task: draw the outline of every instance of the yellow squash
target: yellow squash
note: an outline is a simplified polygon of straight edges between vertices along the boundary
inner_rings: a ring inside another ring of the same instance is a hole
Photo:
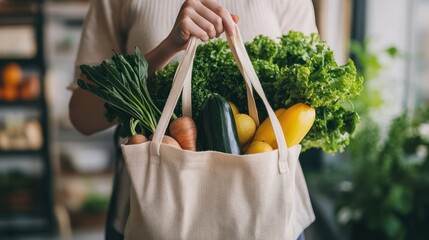
[[[285,138],[286,142],[289,147],[299,144],[308,132],[312,126],[314,122],[315,118],[315,109],[303,103],[298,103],[286,109],[282,108],[275,111],[275,113],[281,125]],[[259,141],[263,141],[271,145],[274,149],[278,148],[275,135],[271,123],[268,117],[258,128],[253,138],[252,142]]]

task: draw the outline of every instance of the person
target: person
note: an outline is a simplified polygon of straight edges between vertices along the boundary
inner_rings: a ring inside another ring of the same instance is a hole
[[[176,61],[181,51],[185,49],[187,42],[192,35],[204,42],[214,38],[223,37],[225,31],[234,34],[234,24],[238,23],[243,40],[250,41],[258,35],[263,34],[274,39],[286,34],[291,30],[300,31],[306,34],[317,32],[314,10],[311,0],[184,0],[93,0],[84,23],[80,44],[75,65],[76,69],[74,78],[69,88],[73,91],[69,104],[70,119],[75,128],[83,134],[89,135],[102,131],[115,125],[107,121],[104,116],[104,102],[92,94],[81,89],[77,85],[77,79],[86,79],[79,70],[79,64],[98,64],[103,60],[112,56],[112,50],[118,53],[131,53],[136,46],[140,48],[149,64],[149,77],[172,61]],[[127,194],[129,190],[129,180],[124,169],[122,161],[118,161],[113,190],[109,211],[106,230],[106,239],[121,239],[126,221],[127,213]]]

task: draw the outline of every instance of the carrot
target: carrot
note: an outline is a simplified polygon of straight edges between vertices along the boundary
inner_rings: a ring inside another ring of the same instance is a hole
[[[162,141],[162,143],[170,145],[177,148],[182,149],[179,143],[172,137],[165,135],[164,134]],[[149,138],[149,140],[152,140],[153,138],[153,133]]]
[[[193,119],[189,117],[185,116],[186,117],[181,117],[171,122],[169,128],[170,135],[180,144],[181,148],[188,150],[195,151],[196,151],[196,142],[197,134],[196,125]]]
[[[136,134],[129,138],[128,142],[127,140],[127,145],[130,145],[143,143],[147,141],[148,140],[144,135],[140,134]]]
[[[162,140],[162,143],[168,144],[173,146],[174,147],[181,149],[181,147],[179,143],[172,137],[165,135]]]

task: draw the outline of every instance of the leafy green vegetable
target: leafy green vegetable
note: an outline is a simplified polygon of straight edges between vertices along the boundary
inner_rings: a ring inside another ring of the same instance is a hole
[[[358,114],[352,109],[348,109],[348,102],[362,91],[363,78],[357,75],[354,63],[350,60],[343,66],[337,66],[333,52],[326,43],[320,40],[317,34],[307,36],[299,32],[291,32],[287,35],[283,35],[278,42],[265,36],[259,35],[252,41],[245,44],[246,49],[265,92],[269,102],[273,108],[288,107],[299,102],[305,103],[315,108],[317,112],[315,124],[301,143],[304,149],[319,148],[331,152],[342,151],[348,143],[358,121]],[[246,88],[226,40],[216,39],[198,47],[194,61],[192,89],[193,109],[194,117],[198,114],[201,104],[207,95],[212,92],[220,93],[229,101],[234,102],[241,111],[247,111]],[[167,89],[171,88],[172,81],[177,67],[177,63],[173,63],[155,74],[153,81],[149,85],[152,96],[159,107],[163,106],[168,95]],[[260,118],[265,119],[267,115],[262,102],[256,97]],[[176,109],[176,114],[180,113],[180,104]]]
[[[79,87],[96,95],[105,101],[106,117],[110,122],[117,121],[126,126],[121,136],[126,137],[136,134],[136,131],[142,133],[146,131],[150,134],[155,131],[158,119],[160,118],[161,112],[152,100],[147,87],[148,65],[143,55],[137,47],[132,55],[119,55],[115,54],[111,59],[106,59],[99,65],[92,66],[86,65],[81,65],[80,69],[92,83],[88,83],[80,79],[78,81]]]

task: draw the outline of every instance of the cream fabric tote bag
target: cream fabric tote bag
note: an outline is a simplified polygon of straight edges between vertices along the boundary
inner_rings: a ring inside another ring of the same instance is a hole
[[[183,110],[188,116],[191,112],[190,99],[190,87],[192,64],[197,44],[195,39],[191,39],[187,49],[179,65],[173,85],[152,141],[136,145],[123,145],[122,150],[131,181],[130,212],[125,229],[125,239],[194,240],[217,239],[221,240],[238,239],[249,240],[253,239],[274,240],[295,240],[299,235],[314,219],[307,188],[298,159],[301,148],[299,145],[287,149],[280,125],[264,94],[263,90],[249,59],[237,28],[236,36],[228,38],[232,52],[248,86],[249,107],[252,117],[257,118],[256,110],[252,93],[251,85],[262,99],[267,109],[277,137],[279,149],[271,152],[249,155],[235,155],[212,151],[194,152],[175,148],[161,143],[161,139],[164,134],[180,95],[183,89]]]

